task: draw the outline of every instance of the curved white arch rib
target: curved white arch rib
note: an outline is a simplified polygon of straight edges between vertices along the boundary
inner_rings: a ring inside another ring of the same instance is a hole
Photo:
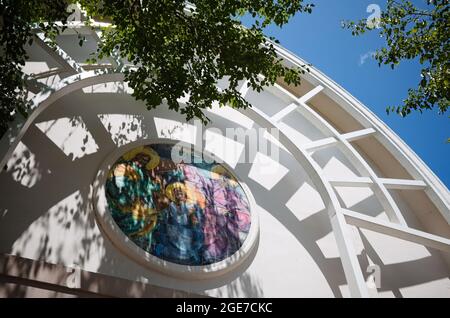
[[[32,105],[30,110],[32,111],[20,129],[18,134],[10,142],[8,149],[2,157],[0,164],[1,170],[3,168],[30,126],[39,115],[50,105],[60,98],[68,94],[84,87],[101,83],[116,81],[123,81],[123,74],[112,71],[113,70],[97,70],[79,73],[66,78],[65,78],[37,94],[31,101]]]
[[[308,174],[321,197],[329,214],[331,224],[336,240],[341,258],[341,260],[352,297],[369,297],[368,291],[354,248],[347,232],[348,228],[344,216],[341,211],[340,204],[332,187],[325,179],[321,173],[321,168],[305,151],[301,149],[284,133],[280,127],[262,112],[256,108],[249,108],[239,111],[250,118],[261,127],[265,128],[269,134],[274,128],[278,130],[278,141],[285,147]]]
[[[379,135],[383,138],[376,138],[390,152],[399,160],[402,165],[415,180],[422,180],[429,186],[425,191],[431,200],[436,206],[449,225],[450,223],[450,194],[448,189],[427,165],[422,160],[400,137],[361,102],[334,81],[314,67],[311,67],[309,72],[304,75],[311,83],[318,83],[326,88],[330,94],[329,96],[334,100],[355,119],[364,126],[374,128]],[[277,54],[282,58],[284,63],[288,66],[299,66],[309,64],[291,52],[275,43]]]

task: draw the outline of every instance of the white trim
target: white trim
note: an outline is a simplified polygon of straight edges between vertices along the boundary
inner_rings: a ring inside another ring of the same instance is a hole
[[[428,233],[381,220],[346,209],[342,209],[344,215],[347,223],[355,226],[391,236],[419,244],[446,252],[450,252],[450,239]]]
[[[415,179],[422,180],[429,185],[426,192],[431,201],[435,204],[442,215],[450,225],[450,192],[442,182],[409,146],[383,122],[371,111],[358,100],[344,89],[317,69],[313,67],[309,67],[310,71],[303,76],[313,83],[319,83],[325,87],[325,93],[336,102],[356,120],[364,126],[372,126],[377,132],[376,139],[391,153],[399,160],[401,164]],[[287,66],[301,66],[308,63],[279,45],[275,45],[279,55]]]
[[[311,99],[321,92],[324,88],[323,86],[319,85],[304,95],[300,97],[298,101],[300,104],[308,102]]]
[[[372,179],[367,177],[353,177],[355,178],[341,179],[337,179],[331,178],[328,180],[330,184],[336,187],[369,187],[374,184],[373,183]]]
[[[338,248],[345,275],[352,297],[361,297],[368,298],[369,294],[353,244],[352,239],[348,232],[348,228],[340,209],[340,204],[338,199],[330,184],[326,180],[319,165],[313,159],[307,150],[301,148],[285,134],[276,121],[270,118],[257,108],[238,109],[237,110],[251,119],[270,134],[272,134],[274,127],[278,132],[278,142],[289,151],[294,158],[305,170],[315,186],[328,211],[331,224]],[[309,94],[310,98],[322,90],[322,88],[313,89]],[[288,92],[279,85],[274,85],[282,92]],[[301,106],[304,100],[309,100],[300,98],[298,101]],[[245,97],[245,93],[241,96]]]
[[[379,178],[378,181],[385,186],[386,189],[401,190],[424,190],[428,187],[423,181],[417,180],[391,179],[389,178]],[[329,181],[333,186],[342,187],[367,187],[373,185],[373,179],[366,177],[354,177],[356,178],[338,179],[331,178]]]
[[[379,180],[387,189],[404,190],[424,190],[428,187],[426,183],[424,181],[418,180],[410,180],[396,179],[384,178],[380,178]]]
[[[9,138],[6,142],[9,146],[7,152],[1,155],[0,167],[4,167],[10,157],[20,141],[23,137],[28,129],[37,117],[49,106],[62,97],[70,93],[87,86],[108,82],[123,81],[124,75],[121,73],[115,73],[107,69],[101,71],[97,70],[74,75],[63,79],[51,86],[46,90],[36,95],[31,101],[32,105],[30,111],[32,111],[25,122],[21,123],[21,128],[14,127],[15,131],[19,131],[15,138],[10,138],[7,132],[2,139],[2,143],[4,142],[4,138]]]
[[[346,154],[348,158],[358,171],[364,175],[369,176],[372,180],[374,185],[373,190],[392,222],[396,222],[403,225],[407,224],[402,214],[391,195],[387,190],[378,180],[377,176],[370,166],[359,153],[350,143],[347,139],[342,136],[338,131],[315,111],[307,105],[303,104],[303,109],[320,123],[335,137],[340,140],[341,150]]]
[[[369,293],[354,248],[351,236],[349,234],[340,209],[340,204],[338,199],[330,184],[326,182],[320,167],[305,150],[300,149],[283,131],[280,127],[261,111],[254,107],[245,109],[237,109],[243,114],[247,116],[270,134],[274,128],[278,130],[278,140],[291,154],[306,172],[312,181],[323,201],[327,209],[335,238],[338,246],[345,275],[352,297],[369,297]]]
[[[338,143],[338,141],[336,138],[332,137],[328,137],[328,138],[321,139],[316,141],[305,144],[302,146],[303,148],[304,149],[312,153],[312,152],[317,151],[324,148],[334,145]]]
[[[280,111],[271,117],[271,120],[275,122],[279,122],[280,121],[285,117],[298,108],[298,104],[294,103],[291,103],[291,104],[284,108]]]
[[[308,152],[313,152],[324,148],[338,144],[340,142],[334,137],[328,137],[308,143],[302,146],[304,149],[310,151]],[[375,129],[369,128],[367,129],[359,130],[341,135],[341,137],[345,139],[349,142],[365,138],[376,133]],[[275,117],[275,116],[271,118],[273,119]]]
[[[342,134],[342,138],[343,138],[350,142],[355,141],[360,139],[365,138],[374,134],[376,134],[376,130],[372,128],[369,128],[365,129],[359,130],[344,134]]]
[[[344,216],[341,212],[339,212],[329,218],[332,226],[333,232],[338,248],[341,261],[344,269],[345,275],[350,292],[350,295],[355,298],[369,298],[370,296],[366,283],[362,274],[361,267],[357,257],[355,249]],[[347,271],[352,271],[353,273],[347,275]]]
[[[241,96],[245,97],[249,90],[250,90],[251,86],[249,86],[249,82],[250,81],[246,80],[241,87],[239,93],[240,91]]]
[[[305,103],[300,103],[302,107],[297,108],[302,114],[319,128],[323,132],[327,135],[331,135],[340,141],[339,145],[341,149],[358,171],[364,176],[369,176],[372,180],[374,185],[373,190],[389,217],[391,221],[404,225],[406,225],[406,222],[401,212],[398,208],[394,200],[383,184],[380,183],[377,176],[370,166],[359,153],[342,134],[341,134],[327,121],[308,105]],[[278,88],[288,96],[294,99],[297,99],[294,95],[279,85]]]
[[[218,276],[226,273],[234,269],[241,264],[255,247],[259,237],[259,219],[256,207],[256,203],[247,185],[234,173],[232,168],[225,163],[221,163],[236,179],[243,189],[247,197],[250,207],[251,223],[249,232],[240,249],[231,256],[219,262],[204,266],[192,266],[182,265],[163,260],[147,252],[132,242],[119,227],[114,220],[109,210],[104,187],[110,170],[113,164],[125,153],[135,148],[143,145],[160,144],[181,144],[189,147],[192,145],[186,143],[170,139],[141,139],[116,149],[108,155],[101,165],[97,175],[93,183],[93,205],[95,209],[95,214],[97,222],[103,231],[118,249],[129,256],[138,263],[157,271],[184,279],[204,279]],[[213,159],[213,155],[202,149],[202,155]]]
[[[292,103],[271,117],[272,122],[277,122],[281,121],[284,117],[288,116],[291,112],[295,111],[302,103],[305,103],[311,99],[323,90],[323,87],[319,85],[301,97],[295,102]]]
[[[369,298],[369,292],[362,273],[353,243],[343,216],[340,210],[340,204],[338,199],[330,184],[326,182],[320,166],[315,162],[307,151],[302,149],[287,136],[273,119],[267,116],[256,107],[237,110],[251,119],[270,134],[272,133],[274,128],[278,131],[278,142],[289,151],[294,158],[308,174],[316,188],[327,209],[329,215],[333,233],[335,237],[348,286],[352,297],[359,297]],[[318,92],[322,89],[317,89],[312,91]],[[245,97],[248,90],[241,96]],[[278,84],[274,86],[281,88]],[[315,95],[310,94],[311,97]]]

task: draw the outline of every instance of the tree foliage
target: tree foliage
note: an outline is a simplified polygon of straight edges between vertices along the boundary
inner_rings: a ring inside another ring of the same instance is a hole
[[[85,9],[88,15],[110,20],[112,26],[104,28],[98,52],[91,52],[100,59],[116,53],[136,66],[125,70],[125,79],[133,90],[135,98],[144,101],[148,109],[156,108],[165,100],[169,108],[184,114],[187,120],[198,118],[205,122],[209,121],[203,110],[212,106],[214,101],[237,108],[249,107],[248,102],[239,93],[239,86],[245,78],[252,88],[259,91],[266,85],[272,85],[280,76],[289,84],[300,84],[300,74],[305,72],[306,67],[298,68],[287,68],[277,56],[273,38],[267,39],[263,33],[265,27],[270,24],[281,26],[287,23],[291,17],[300,12],[310,13],[314,6],[301,0],[192,0],[190,6],[183,0],[82,0],[77,2]],[[54,37],[61,29],[56,28],[54,22],[65,21],[69,14],[63,9],[73,1],[53,0],[0,0],[1,16],[3,20],[0,45],[3,52],[1,62],[2,71],[0,75],[2,95],[1,100],[0,135],[16,111],[23,111],[25,98],[24,93],[24,75],[20,70],[27,57],[23,47],[32,36],[31,24],[46,21],[50,24],[39,24],[47,34]],[[251,27],[244,29],[239,19],[246,14],[252,15],[254,21]],[[229,86],[221,91],[215,84],[222,78],[229,78]],[[188,94],[190,98],[186,105],[180,105],[177,100]],[[88,62],[96,62],[94,58]]]
[[[19,112],[26,117],[28,105],[25,92],[26,76],[22,73],[22,68],[28,58],[25,48],[26,44],[32,44],[33,38],[33,25],[38,24],[47,37],[54,39],[60,30],[55,23],[57,21],[65,21],[70,13],[66,12],[67,5],[67,1],[57,0],[50,0],[46,1],[36,0],[0,0],[0,26],[1,30],[0,35],[0,137],[7,130],[9,121],[10,123]]]
[[[421,79],[417,87],[409,89],[407,98],[403,101],[403,105],[391,106],[387,108],[387,112],[395,112],[405,117],[413,111],[419,111],[430,110],[437,106],[439,114],[443,114],[448,110],[450,98],[450,13],[449,0],[426,0],[422,9],[414,5],[411,1],[401,0],[388,0],[386,8],[382,13],[378,21],[361,20],[357,22],[346,22],[345,26],[352,30],[353,35],[361,35],[367,31],[376,30],[373,26],[377,25],[380,34],[386,41],[386,46],[376,52],[375,57],[379,64],[390,65],[393,69],[403,60],[417,59],[421,65]]]

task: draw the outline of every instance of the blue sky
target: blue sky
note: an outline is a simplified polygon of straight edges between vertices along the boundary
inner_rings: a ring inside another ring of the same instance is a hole
[[[316,67],[338,83],[368,107],[400,136],[422,159],[446,185],[450,189],[450,172],[448,160],[450,156],[450,144],[445,143],[450,135],[449,114],[442,116],[435,111],[413,114],[406,118],[402,118],[395,114],[387,115],[385,110],[387,105],[399,105],[406,96],[408,88],[415,88],[420,80],[420,65],[415,62],[404,62],[394,70],[387,66],[378,67],[377,63],[369,54],[384,45],[384,40],[374,31],[358,37],[353,37],[350,31],[341,28],[341,20],[355,20],[368,17],[371,13],[365,12],[369,4],[377,4],[383,8],[386,0],[308,0],[316,5],[312,14],[299,14],[281,29],[270,27],[266,30],[266,34],[274,36],[279,39],[282,45]]]

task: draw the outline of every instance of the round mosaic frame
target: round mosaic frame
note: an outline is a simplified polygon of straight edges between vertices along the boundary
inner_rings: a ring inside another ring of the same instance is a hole
[[[242,188],[248,200],[251,222],[249,231],[241,247],[232,255],[218,262],[206,265],[183,265],[164,260],[149,253],[134,243],[122,230],[113,219],[112,214],[109,210],[108,202],[106,196],[105,187],[109,171],[120,157],[130,151],[140,146],[159,144],[179,145],[186,147],[194,147],[194,152],[199,153],[195,151],[194,145],[187,143],[171,139],[142,139],[123,146],[110,153],[101,165],[93,184],[93,204],[95,212],[95,217],[101,231],[106,235],[116,248],[137,262],[149,268],[169,275],[187,279],[194,279],[208,278],[224,274],[234,269],[244,261],[256,245],[259,237],[259,218],[255,209],[256,203],[247,185],[238,177],[230,166],[224,162],[219,162],[237,181]],[[211,160],[215,157],[206,151],[202,151],[201,155]]]

